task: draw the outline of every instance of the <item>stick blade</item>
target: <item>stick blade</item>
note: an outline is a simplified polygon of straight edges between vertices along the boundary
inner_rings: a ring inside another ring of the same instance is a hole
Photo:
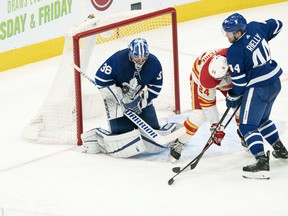
[[[172,185],[174,183],[174,179],[172,178],[168,181],[168,185]]]
[[[180,167],[173,167],[172,170],[174,173],[180,173],[181,169]]]

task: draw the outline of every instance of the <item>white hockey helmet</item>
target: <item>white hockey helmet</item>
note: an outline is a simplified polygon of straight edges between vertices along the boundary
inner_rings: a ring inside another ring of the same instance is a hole
[[[227,72],[229,68],[226,57],[219,55],[215,55],[212,59],[209,65],[208,70],[210,75],[214,78],[218,80],[222,79],[227,73]]]

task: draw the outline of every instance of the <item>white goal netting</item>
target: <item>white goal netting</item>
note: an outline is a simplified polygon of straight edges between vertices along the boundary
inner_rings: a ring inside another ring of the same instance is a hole
[[[82,23],[69,30],[65,36],[65,43],[61,63],[51,89],[38,112],[35,116],[23,130],[23,137],[31,141],[42,143],[63,143],[79,144],[79,127],[76,120],[80,110],[77,106],[75,95],[75,91],[80,91],[82,99],[82,107],[81,114],[83,117],[83,122],[88,119],[106,115],[104,109],[103,102],[98,90],[92,83],[82,76],[81,82],[75,85],[74,66],[74,56],[80,56],[80,67],[90,79],[94,79],[95,73],[102,63],[115,52],[121,49],[127,48],[130,41],[137,37],[142,37],[146,39],[149,45],[150,52],[156,55],[163,67],[163,76],[164,84],[160,95],[154,102],[156,109],[166,109],[175,110],[175,86],[175,70],[175,46],[173,49],[173,38],[172,17],[171,13],[158,14],[158,12],[136,11],[130,11],[132,12],[113,15],[108,17],[98,17],[86,20]],[[79,40],[80,52],[75,51],[73,44],[73,37],[79,33],[85,35]],[[94,126],[97,127],[97,121]]]

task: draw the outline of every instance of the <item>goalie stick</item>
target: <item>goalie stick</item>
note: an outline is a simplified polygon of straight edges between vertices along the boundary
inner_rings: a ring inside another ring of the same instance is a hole
[[[186,131],[185,127],[182,127],[173,132],[172,133],[165,136],[161,135],[154,130],[154,129],[132,110],[126,110],[124,113],[125,116],[136,125],[137,125],[140,130],[141,130],[151,138],[154,142],[158,144],[163,145],[167,144],[172,141],[175,140],[186,133]],[[74,68],[82,75],[93,84],[96,85],[95,81],[92,79],[75,64],[74,63]]]
[[[82,75],[89,81],[93,84],[96,85],[97,85],[95,81],[96,80],[94,80],[87,75],[86,73],[81,70],[81,68],[79,68],[75,63],[74,65],[74,69],[77,71]]]
[[[185,127],[182,127],[171,133],[165,136],[163,136],[159,134],[148,124],[132,110],[126,110],[124,113],[125,116],[129,119],[136,125],[138,126],[138,128],[148,135],[153,141],[161,145],[163,145],[175,140],[186,133],[186,131]]]
[[[190,162],[185,166],[183,168],[179,167],[175,167],[171,170],[176,173],[173,177],[169,179],[168,184],[171,185],[174,183],[174,178],[180,174],[180,173],[192,170],[195,168],[202,157],[203,155],[209,147],[213,144],[212,139],[215,134],[217,130],[217,127],[216,127],[209,138],[206,144],[199,155]],[[225,129],[231,121],[234,116],[239,108],[241,106],[239,105],[234,111],[233,113],[225,125],[224,128]],[[221,125],[226,117],[230,109],[230,107],[228,107],[222,117],[218,123],[218,125]]]

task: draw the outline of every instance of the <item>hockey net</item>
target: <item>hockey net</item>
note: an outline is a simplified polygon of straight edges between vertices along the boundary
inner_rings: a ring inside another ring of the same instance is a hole
[[[94,80],[95,73],[102,63],[115,52],[122,49],[127,48],[128,44],[135,38],[142,37],[146,39],[148,43],[150,52],[157,56],[161,63],[163,68],[163,87],[158,98],[154,100],[155,110],[168,109],[178,113],[180,112],[178,65],[177,31],[176,12],[174,8],[168,8],[162,10],[149,12],[145,11],[132,11],[127,13],[115,14],[112,16],[91,18],[69,30],[65,36],[65,43],[61,62],[53,84],[45,100],[37,114],[23,130],[22,136],[31,141],[42,143],[61,143],[81,144],[80,136],[83,131],[83,126],[86,120],[94,118],[98,116],[106,116],[102,99],[96,86],[92,84],[91,80]],[[85,77],[78,72],[83,70]],[[97,127],[97,121],[92,127]]]

